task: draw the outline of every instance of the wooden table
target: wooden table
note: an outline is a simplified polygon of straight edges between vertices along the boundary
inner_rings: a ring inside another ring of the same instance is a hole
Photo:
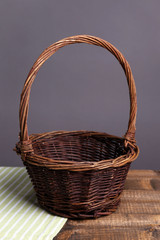
[[[125,189],[122,194],[121,203],[117,211],[109,216],[104,217],[94,220],[68,220],[64,227],[60,232],[53,240],[122,240],[149,240],[160,239],[160,171],[146,170],[130,170],[125,185]]]

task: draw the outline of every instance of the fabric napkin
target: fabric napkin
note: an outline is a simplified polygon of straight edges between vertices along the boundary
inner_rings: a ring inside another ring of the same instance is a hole
[[[67,220],[67,219],[52,215],[38,206],[35,194],[30,180],[26,170],[24,167],[0,167],[0,240],[52,240],[62,228]]]

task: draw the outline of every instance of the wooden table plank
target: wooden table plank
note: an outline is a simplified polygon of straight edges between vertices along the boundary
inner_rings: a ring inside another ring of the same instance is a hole
[[[125,189],[121,197],[121,203],[119,207],[116,212],[108,216],[99,218],[95,220],[68,220],[64,227],[60,232],[54,239],[55,240],[108,240],[106,239],[113,240],[149,240],[160,239],[160,171],[144,170],[130,170],[125,184]]]

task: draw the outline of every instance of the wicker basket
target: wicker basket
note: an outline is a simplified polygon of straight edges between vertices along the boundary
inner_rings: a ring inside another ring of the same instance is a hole
[[[57,215],[70,218],[96,218],[101,216],[108,215],[115,211],[120,201],[120,195],[124,187],[124,184],[131,162],[137,158],[139,151],[135,141],[135,128],[137,107],[136,96],[136,90],[134,81],[130,67],[122,54],[111,44],[97,37],[85,35],[79,35],[66,38],[53,44],[44,51],[33,65],[25,82],[21,96],[19,116],[20,124],[20,140],[15,149],[17,153],[21,155],[23,162],[26,167],[33,184],[39,204],[45,209],[50,212]],[[31,87],[38,71],[45,61],[59,49],[66,45],[75,43],[87,43],[103,47],[112,53],[117,59],[121,65],[125,73],[129,87],[130,101],[130,115],[128,127],[126,134],[122,137],[113,136],[105,133],[90,131],[56,131],[40,134],[36,134],[28,135],[27,120],[28,114],[29,100]]]

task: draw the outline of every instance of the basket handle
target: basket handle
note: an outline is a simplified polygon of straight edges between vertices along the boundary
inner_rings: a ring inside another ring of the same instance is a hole
[[[134,80],[131,69],[128,63],[124,57],[113,45],[106,41],[100,38],[92,36],[86,35],[78,35],[76,36],[68,37],[61,40],[53,44],[43,51],[32,67],[25,82],[22,92],[21,96],[19,113],[20,129],[20,138],[22,145],[25,145],[25,149],[26,149],[28,145],[28,150],[33,146],[30,146],[28,132],[27,123],[29,103],[30,93],[31,87],[36,75],[40,68],[47,59],[53,55],[56,51],[64,46],[71,44],[78,43],[86,43],[96,45],[104,48],[111,52],[117,59],[121,65],[125,73],[127,80],[129,89],[130,99],[130,114],[127,132],[124,136],[127,140],[127,142],[130,141],[135,142],[135,134],[136,126],[135,128],[136,120],[137,108],[137,104],[136,89]]]

